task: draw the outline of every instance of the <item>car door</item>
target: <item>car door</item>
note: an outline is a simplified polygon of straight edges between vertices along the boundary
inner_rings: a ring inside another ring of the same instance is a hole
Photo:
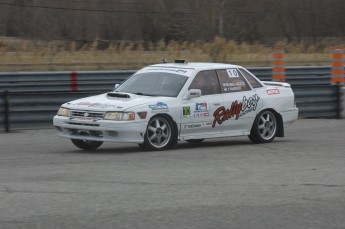
[[[223,132],[222,131],[220,126],[213,126],[214,119],[213,114],[219,107],[223,106],[223,98],[221,94],[219,82],[217,75],[215,70],[205,70],[207,71],[202,71],[197,74],[188,89],[201,89],[201,95],[202,96],[185,100],[182,100],[182,105],[181,130],[180,135],[183,139],[184,136],[193,136],[193,138],[197,138],[197,136],[203,136],[203,138],[210,137],[215,134]]]
[[[237,68],[227,69],[217,70],[218,75],[221,87],[221,90],[224,102],[224,106],[219,108],[214,115],[217,125],[223,125],[223,132],[228,134],[235,133],[242,133],[250,131],[252,124],[257,112],[258,108],[262,106],[262,102],[258,94],[251,87],[245,79],[240,73]]]

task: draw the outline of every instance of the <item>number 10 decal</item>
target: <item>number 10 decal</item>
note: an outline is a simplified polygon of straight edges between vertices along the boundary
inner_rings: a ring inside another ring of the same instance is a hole
[[[239,77],[238,73],[236,69],[229,69],[227,70],[229,77]]]

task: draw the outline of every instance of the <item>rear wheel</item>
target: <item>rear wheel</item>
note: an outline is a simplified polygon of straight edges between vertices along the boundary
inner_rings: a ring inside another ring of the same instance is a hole
[[[260,112],[255,119],[254,123],[252,127],[250,135],[248,136],[251,141],[255,143],[267,143],[272,142],[276,135],[277,131],[277,120],[275,115],[272,111],[266,110],[261,112]]]
[[[81,149],[88,150],[92,150],[96,149],[104,143],[100,141],[78,140],[79,139],[71,139],[72,143],[76,146]]]
[[[153,117],[149,122],[147,128],[144,138],[144,143],[140,146],[142,147],[149,150],[164,150],[168,148],[170,148],[177,144],[176,133],[176,129],[173,123],[170,118],[162,115],[160,115]]]

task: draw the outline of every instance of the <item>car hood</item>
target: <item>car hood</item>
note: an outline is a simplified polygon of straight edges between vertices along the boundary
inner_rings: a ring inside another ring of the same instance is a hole
[[[71,109],[80,110],[106,111],[122,111],[138,106],[147,105],[147,109],[158,106],[158,107],[174,99],[170,97],[157,97],[137,95],[128,93],[121,93],[112,92],[103,94],[84,98],[72,101],[64,104],[63,106]]]

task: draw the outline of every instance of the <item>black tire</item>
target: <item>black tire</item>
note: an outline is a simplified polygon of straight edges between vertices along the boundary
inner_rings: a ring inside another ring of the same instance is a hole
[[[146,132],[144,137],[144,141],[141,147],[148,150],[155,150],[153,151],[163,150],[174,147],[177,145],[177,131],[175,126],[171,119],[169,117],[162,115],[159,115],[155,116],[149,121]]]
[[[79,148],[85,150],[94,150],[101,146],[104,143],[100,141],[78,140],[79,139],[71,139],[72,143]]]
[[[186,142],[193,143],[200,143],[204,141],[206,139],[190,139],[185,141],[188,141]]]
[[[272,111],[268,110],[267,110],[260,112],[256,117],[252,127],[250,135],[248,136],[250,140],[254,143],[268,143],[273,141],[276,136],[277,132],[278,124],[277,119],[275,115]]]
[[[139,143],[138,145],[141,149],[146,150],[147,150],[147,149],[144,144],[145,143]]]

